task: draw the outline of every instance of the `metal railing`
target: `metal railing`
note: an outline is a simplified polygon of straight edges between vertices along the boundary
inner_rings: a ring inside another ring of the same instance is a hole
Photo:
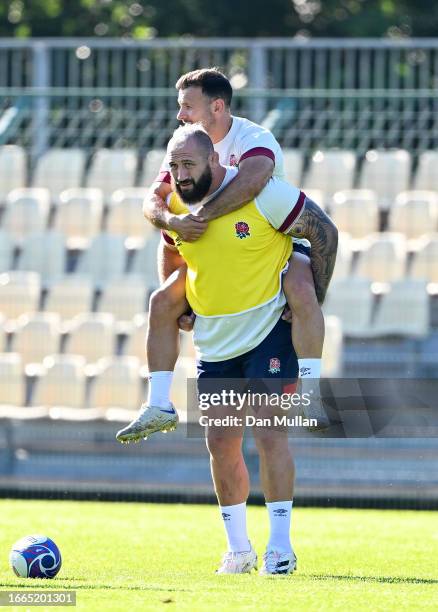
[[[370,148],[402,147],[413,151],[435,148],[437,144],[437,128],[438,40],[432,39],[390,41],[369,39],[334,40],[274,39],[183,39],[135,41],[108,39],[90,39],[0,40],[0,106],[3,110],[3,133],[0,129],[0,142],[17,142],[30,147],[34,159],[49,146],[79,146],[92,149],[102,146],[126,146],[144,149],[162,147],[176,123],[176,99],[174,84],[181,73],[200,67],[218,65],[229,75],[235,91],[233,111],[270,127],[284,146],[298,148],[308,153],[318,148],[339,147],[364,152]],[[4,116],[12,108],[14,120]]]

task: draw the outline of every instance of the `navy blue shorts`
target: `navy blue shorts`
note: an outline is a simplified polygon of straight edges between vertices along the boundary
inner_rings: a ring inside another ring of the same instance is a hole
[[[298,252],[303,254],[310,258],[311,248],[300,243],[293,241],[293,252],[297,253]]]
[[[275,326],[265,339],[257,346],[248,352],[230,359],[218,362],[208,362],[200,360],[197,364],[198,380],[216,378],[269,379],[273,378],[280,379],[295,379],[298,375],[298,363],[296,354],[291,341],[291,324],[280,318]]]

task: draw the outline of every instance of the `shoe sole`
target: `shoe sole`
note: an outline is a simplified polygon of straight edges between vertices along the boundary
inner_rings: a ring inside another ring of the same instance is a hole
[[[288,571],[283,573],[279,572],[272,573],[268,572],[262,572],[262,569],[259,573],[260,576],[285,576],[293,574],[297,569],[297,563],[295,563],[293,567]]]
[[[254,570],[258,571],[258,564],[256,563],[255,565],[248,569],[240,572],[219,572],[217,569],[215,573],[217,575],[222,575],[247,574],[245,573],[249,574]]]
[[[124,444],[128,444],[131,442],[138,443],[142,439],[147,440],[148,436],[158,432],[166,433],[175,430],[178,424],[178,419],[176,422],[172,419],[163,425],[159,427],[151,428],[145,428],[143,431],[130,434],[128,433],[124,434],[121,436],[116,436],[116,438],[120,443]]]

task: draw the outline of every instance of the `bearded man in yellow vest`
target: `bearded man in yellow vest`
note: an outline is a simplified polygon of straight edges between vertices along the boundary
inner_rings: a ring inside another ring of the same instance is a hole
[[[205,233],[195,242],[185,242],[174,232],[169,232],[164,238],[169,249],[177,250],[187,263],[187,275],[176,272],[165,282],[174,286],[184,282],[187,301],[195,313],[194,342],[198,359],[198,386],[211,379],[296,379],[298,372],[297,358],[291,342],[290,325],[281,317],[286,301],[280,284],[292,252],[291,227],[297,236],[310,239],[315,257],[324,257],[324,249],[329,248],[333,266],[336,252],[337,232],[329,218],[298,189],[277,178],[272,178],[260,194],[241,208],[211,221]],[[232,435],[224,435],[223,429],[207,428],[207,444],[210,455],[212,475],[228,540],[228,550],[217,573],[246,573],[257,567],[257,556],[248,538],[246,526],[246,501],[249,494],[249,477],[241,449],[243,427]],[[259,435],[254,432],[260,459],[261,482],[268,509],[271,531],[261,570],[261,574],[289,574],[296,569],[296,557],[289,542],[294,478],[294,466],[286,435],[274,436]],[[238,170],[221,166],[209,136],[198,125],[187,125],[177,130],[168,145],[168,158],[175,188],[168,201],[169,209],[176,214],[192,212],[212,199],[235,177]],[[172,405],[147,406],[137,419],[117,434],[118,440],[127,441],[149,434],[142,421],[149,422],[151,416],[162,421],[159,429],[174,428],[178,417]],[[330,232],[329,246],[320,238]]]

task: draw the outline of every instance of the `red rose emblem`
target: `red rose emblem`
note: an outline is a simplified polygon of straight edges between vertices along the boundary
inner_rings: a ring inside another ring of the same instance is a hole
[[[240,239],[250,236],[250,230],[249,226],[246,222],[242,221],[235,223],[236,238],[237,237],[241,238]]]
[[[278,373],[280,372],[281,364],[280,360],[277,358],[272,358],[270,359],[269,368],[269,373],[274,374],[274,373]]]

